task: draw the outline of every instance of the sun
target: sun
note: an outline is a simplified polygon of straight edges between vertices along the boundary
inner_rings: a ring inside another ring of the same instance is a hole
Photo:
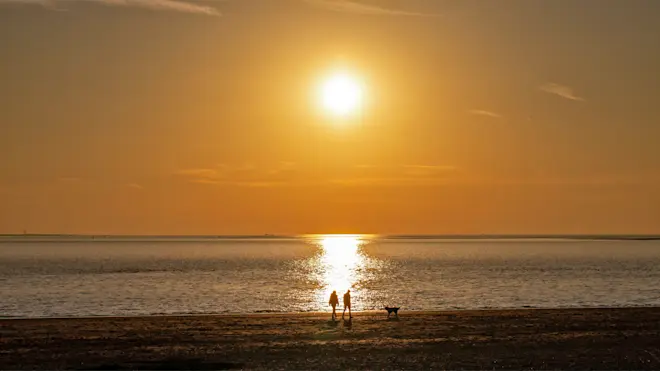
[[[329,112],[335,115],[342,116],[347,116],[355,113],[361,108],[363,99],[363,88],[356,78],[344,72],[339,72],[330,76],[322,83],[320,91],[321,101],[322,107]]]

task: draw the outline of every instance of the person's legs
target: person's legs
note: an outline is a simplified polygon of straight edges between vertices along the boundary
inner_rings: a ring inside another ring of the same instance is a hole
[[[332,318],[335,319],[336,317],[336,305],[333,304],[332,307]]]
[[[348,306],[344,305],[344,309],[342,315],[342,320],[344,318],[346,309],[346,307]]]
[[[349,318],[352,318],[351,308],[350,304],[348,307],[349,311]]]

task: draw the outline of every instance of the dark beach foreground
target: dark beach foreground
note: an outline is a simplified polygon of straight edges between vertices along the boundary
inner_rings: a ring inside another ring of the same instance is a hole
[[[402,312],[399,319],[387,319],[384,312],[358,313],[350,322],[331,322],[327,314],[304,314],[67,319],[22,319],[0,320],[0,369],[7,369],[252,369],[449,369],[660,369],[660,308],[630,308],[623,309],[502,310],[447,312]]]

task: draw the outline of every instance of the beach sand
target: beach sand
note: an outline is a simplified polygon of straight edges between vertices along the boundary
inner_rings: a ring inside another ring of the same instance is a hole
[[[233,368],[256,369],[429,369],[660,369],[660,307],[618,309],[503,310],[440,312],[401,312],[399,319],[387,319],[385,311],[356,313],[351,322],[331,322],[329,314],[280,314],[211,316],[51,319],[18,319],[0,320],[0,369],[224,369]]]

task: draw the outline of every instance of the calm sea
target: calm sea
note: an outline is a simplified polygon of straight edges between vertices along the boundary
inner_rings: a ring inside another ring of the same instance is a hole
[[[660,241],[544,240],[389,238],[366,236],[310,236],[298,238],[101,238],[59,237],[36,239],[21,237],[0,237],[0,317],[89,316],[290,312],[325,311],[330,291],[337,290],[339,297],[350,287],[355,310],[373,310],[385,305],[399,306],[406,310],[440,310],[444,309],[660,306]]]

